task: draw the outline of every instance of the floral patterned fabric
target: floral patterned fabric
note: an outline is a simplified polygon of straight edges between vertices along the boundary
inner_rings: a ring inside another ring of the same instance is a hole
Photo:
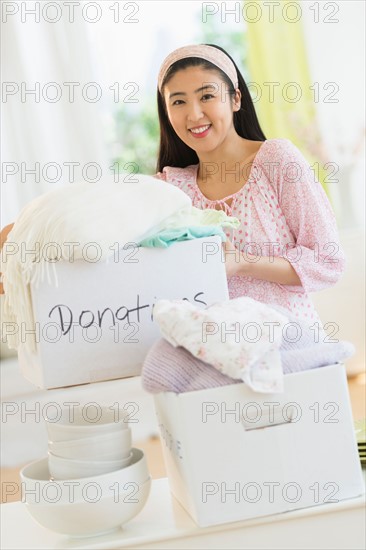
[[[227,237],[243,251],[261,256],[281,256],[288,260],[296,271],[301,281],[301,285],[284,285],[247,276],[233,276],[228,279],[230,299],[247,296],[267,304],[277,304],[287,309],[297,317],[306,320],[311,324],[320,321],[308,293],[320,290],[336,284],[345,268],[345,257],[340,245],[334,213],[323,189],[307,161],[297,147],[288,139],[277,138],[264,141],[253,161],[247,181],[243,177],[243,185],[239,191],[218,201],[209,200],[200,190],[196,180],[198,165],[190,165],[185,168],[167,167],[154,176],[180,188],[191,198],[193,206],[203,209],[210,208],[221,208],[230,216],[240,219],[240,227],[226,231]]]
[[[154,319],[158,324],[162,335],[173,347],[182,346],[197,358],[211,365],[225,375],[233,379],[242,379],[253,391],[264,392],[282,392],[284,388],[281,358],[279,349],[282,342],[282,331],[289,319],[277,311],[248,297],[241,297],[234,300],[219,302],[203,309],[183,300],[159,300],[154,306]],[[244,332],[251,325],[255,325],[255,335],[247,336]],[[278,330],[269,331],[269,323]]]

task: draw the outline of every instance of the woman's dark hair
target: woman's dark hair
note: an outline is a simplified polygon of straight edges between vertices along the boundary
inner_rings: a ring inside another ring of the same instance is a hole
[[[196,152],[185,144],[178,136],[174,130],[169,120],[163,95],[157,90],[158,113],[160,125],[160,141],[157,165],[157,172],[161,172],[165,166],[181,167],[183,168],[189,165],[198,164],[199,160]],[[222,47],[212,44],[206,44],[220,50],[225,53],[234,64],[238,78],[238,86],[241,92],[241,107],[239,111],[234,112],[233,117],[234,127],[238,135],[246,139],[260,141],[265,141],[266,138],[260,126],[255,110],[253,102],[246,84],[238,68],[233,60]],[[165,84],[180,70],[189,67],[194,67],[199,66],[206,70],[214,70],[219,73],[222,79],[229,87],[228,93],[231,99],[235,94],[235,90],[229,77],[220,69],[215,65],[199,57],[192,57],[177,61],[170,66],[165,76],[162,86],[162,91]]]

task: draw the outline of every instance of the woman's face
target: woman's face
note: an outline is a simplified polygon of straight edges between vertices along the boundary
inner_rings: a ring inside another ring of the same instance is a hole
[[[168,82],[163,89],[169,120],[174,130],[183,142],[198,153],[212,152],[233,134],[236,133],[233,124],[233,112],[240,109],[240,92],[238,90],[233,102],[228,93],[228,87],[216,71],[205,70],[200,67],[190,67],[178,71]]]

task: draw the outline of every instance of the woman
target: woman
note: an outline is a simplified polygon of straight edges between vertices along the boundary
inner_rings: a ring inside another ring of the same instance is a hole
[[[243,78],[231,57],[220,47],[213,45],[194,45],[176,49],[163,61],[158,78],[158,108],[161,134],[156,176],[178,187],[191,197],[193,205],[199,208],[221,208],[241,221],[240,227],[227,234],[229,240],[225,244],[225,258],[230,297],[248,296],[265,303],[281,305],[298,317],[313,323],[319,318],[307,293],[336,284],[344,269],[345,259],[340,247],[334,215],[326,195],[300,151],[287,139],[266,139],[259,125],[252,100]]]
[[[193,205],[199,208],[219,208],[240,219],[240,227],[227,234],[228,239],[224,246],[230,298],[248,296],[268,304],[277,304],[292,312],[294,316],[313,323],[319,320],[308,294],[336,283],[344,270],[345,258],[339,244],[335,218],[327,197],[300,151],[287,139],[266,139],[260,127],[249,91],[240,72],[231,57],[220,47],[213,45],[191,45],[175,50],[163,61],[158,78],[158,107],[161,135],[157,166],[157,177],[179,187],[191,197]],[[8,226],[2,230],[2,244],[12,226]]]

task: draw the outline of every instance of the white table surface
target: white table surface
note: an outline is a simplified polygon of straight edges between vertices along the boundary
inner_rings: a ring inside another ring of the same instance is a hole
[[[45,423],[42,416],[42,412],[48,403],[55,403],[62,407],[68,402],[84,404],[90,402],[96,402],[100,405],[111,406],[117,402],[122,407],[129,403],[133,407],[126,410],[133,416],[130,422],[132,432],[133,442],[144,440],[159,433],[154,404],[153,396],[142,389],[141,380],[139,376],[124,379],[111,380],[82,385],[49,390],[37,388],[22,376],[19,367],[17,357],[1,361],[0,378],[0,391],[2,406],[2,417],[0,437],[1,441],[0,449],[1,463],[1,468],[15,468],[46,456],[48,449],[48,440]],[[52,409],[51,413],[56,414]]]
[[[104,550],[121,548],[160,549],[213,549],[312,550],[365,549],[365,503],[364,497],[251,520],[205,528],[198,527],[187,513],[170,494],[167,478],[153,481],[150,496],[142,512],[120,530],[108,535],[97,537],[74,539],[55,533],[38,525],[21,502],[0,505],[1,519],[1,549],[73,549]],[[82,401],[94,400],[96,394],[100,400],[110,403],[116,400],[135,401],[139,407],[139,421],[133,428],[133,434],[142,436],[141,430],[156,431],[156,422],[151,396],[139,390],[139,377],[125,380],[109,381],[96,384],[50,391],[37,389],[22,378],[13,359],[2,365],[1,380],[6,383],[1,385],[1,399],[17,404],[23,403],[31,410],[38,401],[41,405],[49,400],[60,402],[78,399]],[[5,446],[9,463],[2,466],[13,466],[18,462],[30,461],[45,455],[43,447],[48,445],[43,425],[30,417],[23,423],[20,413],[9,417],[3,427],[1,435],[3,451]],[[26,449],[32,453],[28,456],[24,455]],[[11,448],[15,440],[17,447]]]
[[[54,533],[38,525],[29,514],[24,504],[20,502],[1,505],[1,550],[16,549],[68,549],[89,550],[134,548],[147,549],[196,549],[200,548],[221,549],[294,549],[313,550],[328,549],[336,550],[341,549],[365,549],[365,501],[364,496],[353,499],[256,519],[205,528],[198,527],[176,500],[172,496],[169,490],[167,477],[153,481],[149,500],[141,513],[119,530],[108,535],[76,539]]]

